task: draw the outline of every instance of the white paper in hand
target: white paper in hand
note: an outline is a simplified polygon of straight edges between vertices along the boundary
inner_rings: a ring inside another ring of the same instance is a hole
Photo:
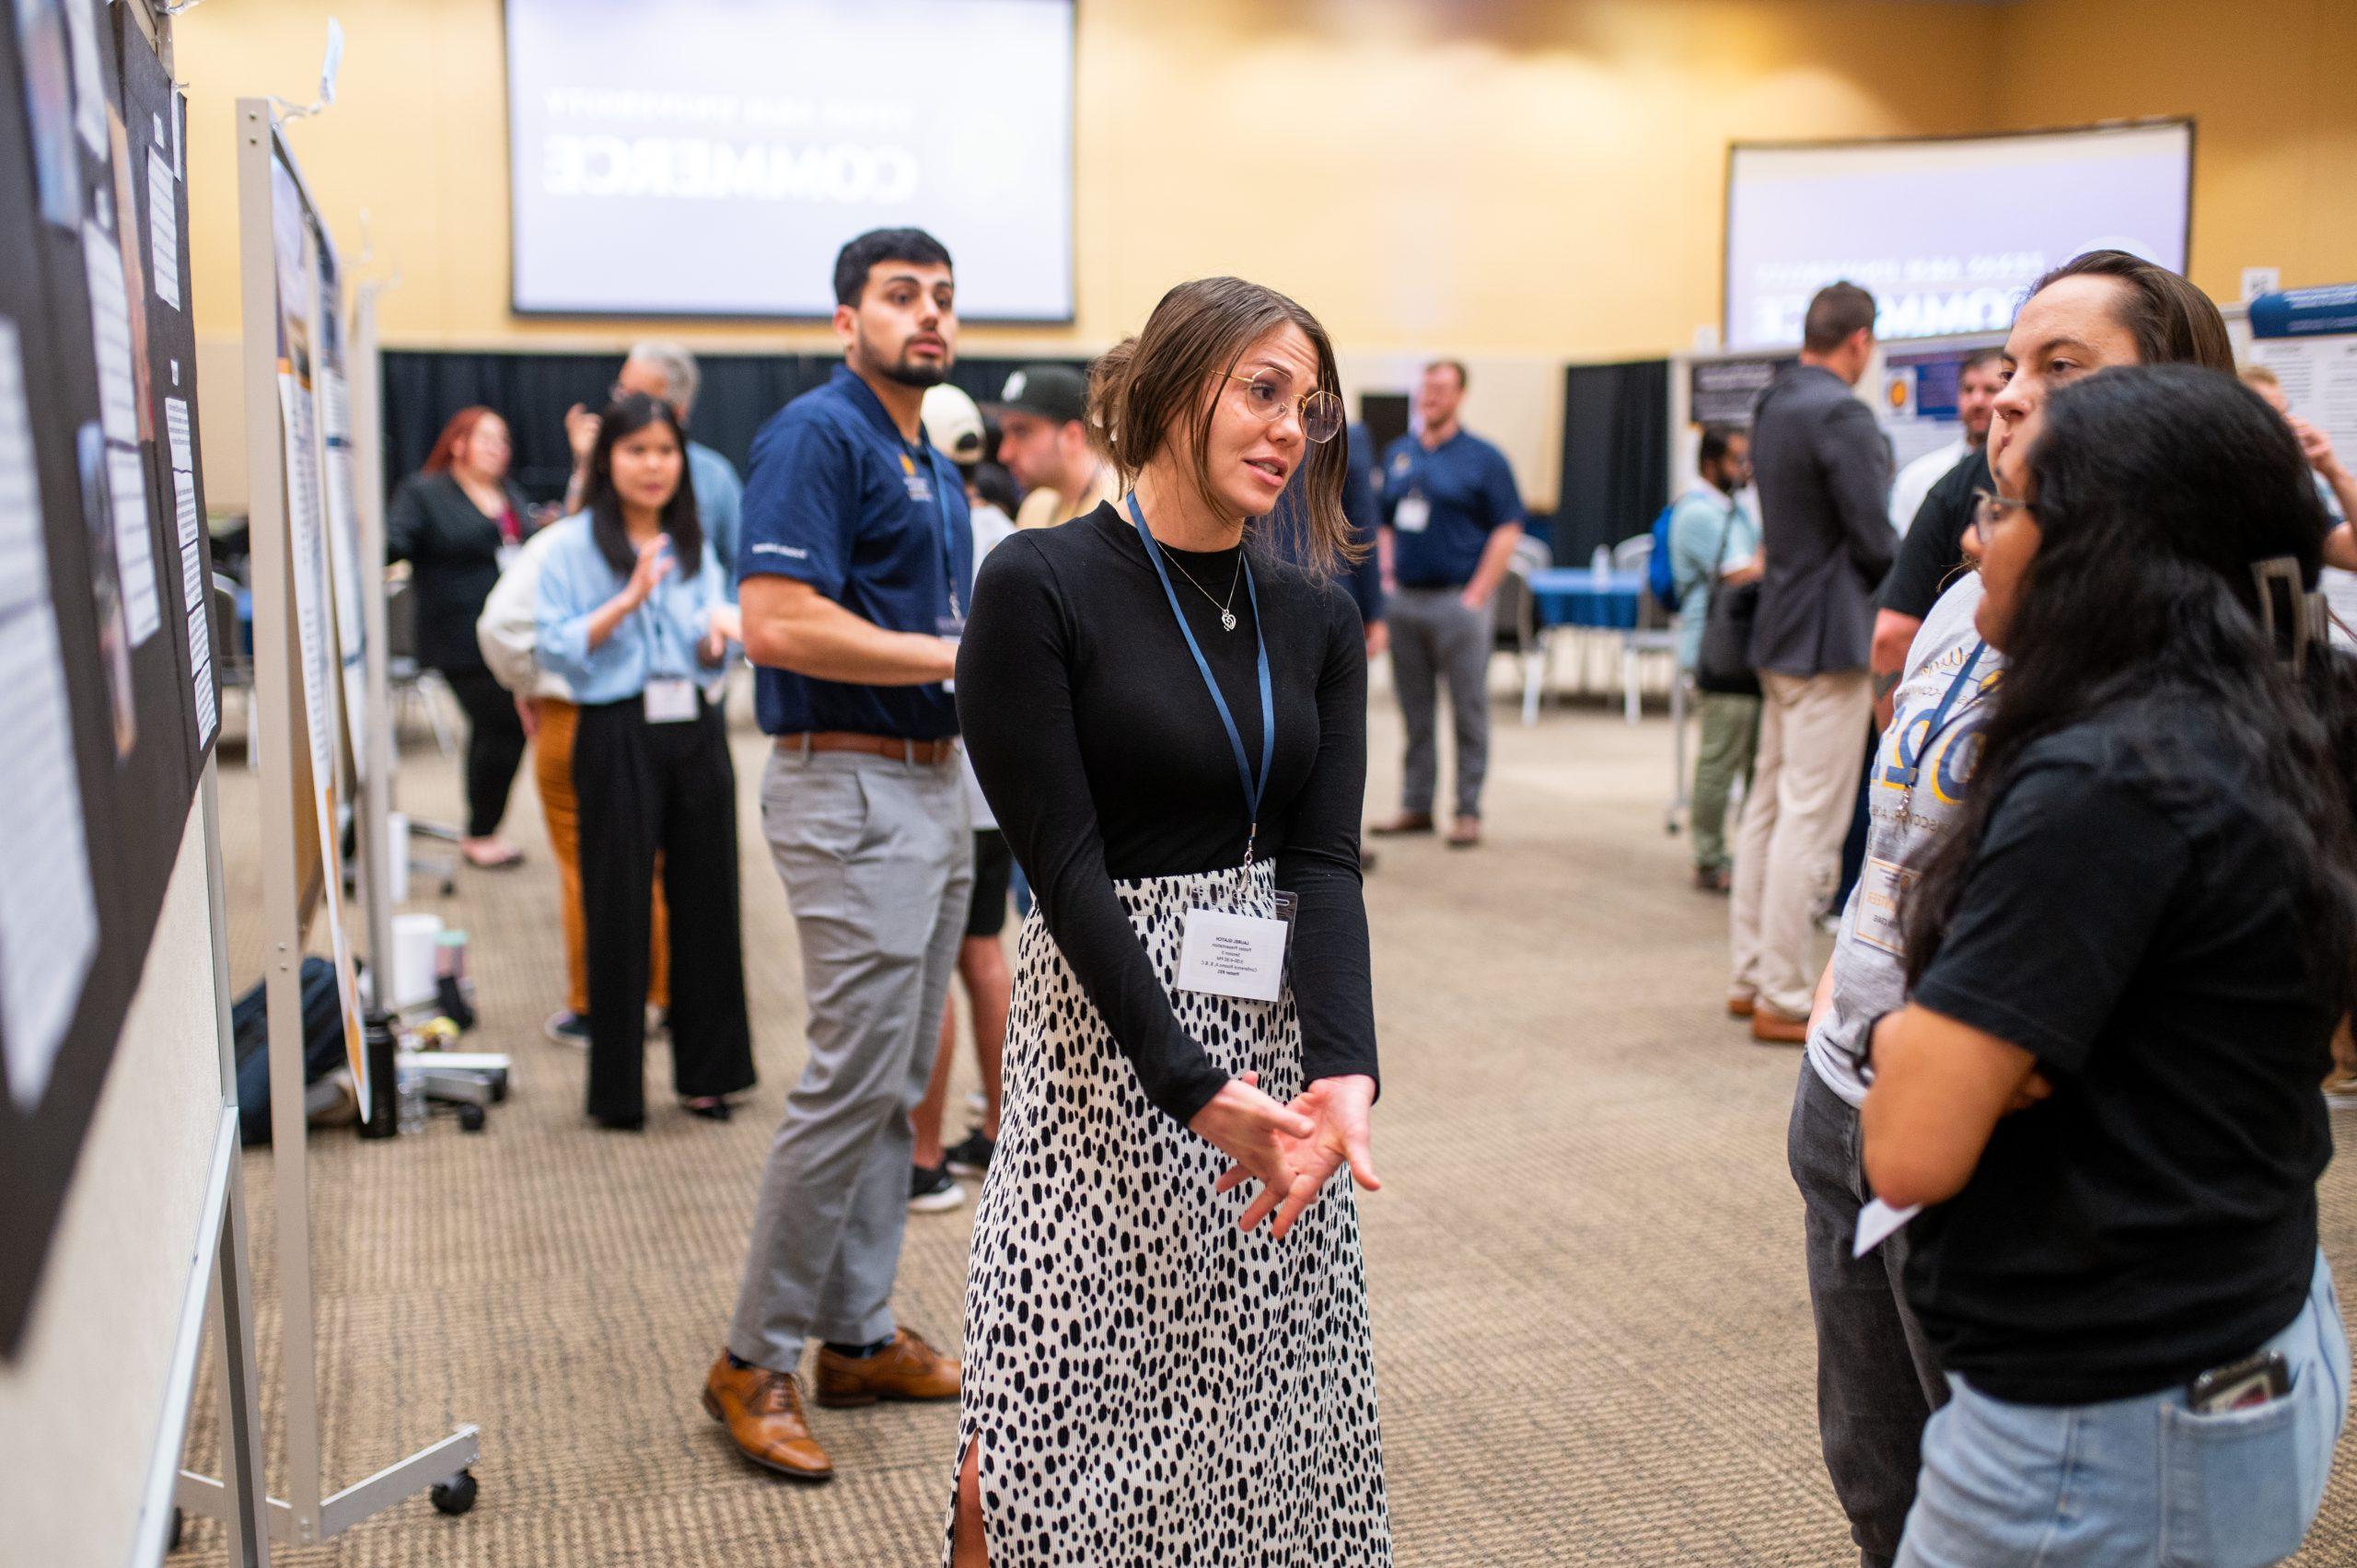
[[[1853,1258],[1863,1258],[1906,1224],[1920,1211],[1920,1204],[1895,1208],[1877,1198],[1869,1202],[1859,1212],[1853,1246]]]

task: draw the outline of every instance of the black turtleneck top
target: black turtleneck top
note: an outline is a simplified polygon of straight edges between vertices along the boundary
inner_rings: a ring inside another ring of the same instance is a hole
[[[1215,1094],[1226,1076],[1183,1030],[1114,889],[1114,882],[1235,869],[1244,857],[1249,819],[1232,748],[1132,523],[1111,503],[1057,528],[1020,531],[993,549],[981,570],[958,657],[956,691],[960,726],[983,792],[1034,891],[1049,930],[1154,1103],[1183,1124]],[[1290,981],[1303,1027],[1306,1079],[1376,1073],[1368,945],[1358,853],[1364,773],[1366,667],[1359,612],[1341,587],[1248,552],[1271,671],[1277,742],[1253,858],[1274,858],[1276,885],[1299,898],[1292,939]],[[1239,552],[1187,552],[1162,546],[1180,603],[1229,707],[1257,777],[1262,737],[1251,596],[1237,579]],[[1238,624],[1222,628],[1221,602],[1230,602]]]

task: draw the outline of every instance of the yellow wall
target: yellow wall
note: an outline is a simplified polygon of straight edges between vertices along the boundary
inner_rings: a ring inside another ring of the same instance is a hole
[[[1234,270],[1296,293],[1332,330],[1352,388],[1402,387],[1420,354],[1453,353],[1476,369],[1467,417],[1505,443],[1534,505],[1554,503],[1562,363],[1681,351],[1719,317],[1725,144],[1728,140],[1960,133],[2181,112],[2198,116],[2193,276],[2220,299],[2237,298],[2242,266],[2278,264],[2288,285],[2357,279],[2357,8],[2350,0],[2036,0],[2001,6],[1922,0],[1078,0],[1075,125],[1076,321],[1070,329],[969,329],[969,352],[1094,351],[1135,327],[1172,281]],[[233,103],[241,93],[309,99],[329,12],[341,16],[350,42],[337,105],[290,136],[349,260],[376,251],[362,275],[401,274],[380,318],[390,346],[616,348],[649,330],[719,351],[833,346],[825,327],[522,319],[508,314],[507,167],[501,0],[238,0],[193,10],[177,24],[179,77],[191,86],[191,223],[209,488],[223,505],[243,495],[242,438],[234,395],[238,304]]]
[[[1814,0],[1079,0],[1076,113],[1077,323],[1069,331],[970,334],[983,342],[1099,346],[1136,326],[1169,283],[1207,271],[1237,271],[1299,294],[1347,347],[1367,353],[1435,351],[1550,358],[1658,354],[1718,318],[1723,169],[1726,139],[1970,130],[1986,121],[1985,66],[1998,23],[1985,6]],[[178,26],[180,77],[191,85],[192,229],[199,331],[218,338],[237,330],[233,99],[262,91],[307,100],[330,11],[343,17],[349,43],[337,105],[291,138],[343,245],[356,256],[365,236],[402,283],[383,305],[389,343],[480,347],[621,343],[632,323],[520,320],[508,315],[506,148],[500,0],[240,0],[192,11]],[[821,331],[729,325],[685,334],[715,348],[831,342]]]
[[[2190,277],[2218,300],[2236,301],[2244,266],[2277,265],[2287,287],[2357,279],[2357,6],[2349,0],[2243,0],[2230,6],[2199,0],[2032,0],[2000,14],[1992,99],[1999,125],[2014,128],[2078,123],[2100,118],[2188,114],[2197,117]]]

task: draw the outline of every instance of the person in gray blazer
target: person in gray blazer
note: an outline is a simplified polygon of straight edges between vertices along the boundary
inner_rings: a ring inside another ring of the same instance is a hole
[[[1756,1040],[1804,1043],[1813,990],[1807,961],[1811,917],[1832,892],[1856,791],[1862,737],[1871,720],[1870,656],[1874,591],[1894,559],[1897,540],[1887,512],[1891,476],[1888,445],[1868,407],[1852,394],[1874,355],[1875,301],[1867,291],[1843,281],[1818,291],[1807,310],[1800,361],[1772,381],[1755,410],[1752,447],[1765,561],[1750,652],[1762,686],[1761,729],[1754,777],[1737,842],[1732,897],[1731,1015],[1749,1017]]]

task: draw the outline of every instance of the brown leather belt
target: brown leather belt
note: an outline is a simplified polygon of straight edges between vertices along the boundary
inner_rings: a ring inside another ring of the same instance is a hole
[[[774,742],[779,749],[798,752],[806,756],[815,752],[853,752],[876,755],[913,764],[936,765],[954,760],[957,743],[954,738],[925,741],[851,732],[812,732],[779,735]]]

